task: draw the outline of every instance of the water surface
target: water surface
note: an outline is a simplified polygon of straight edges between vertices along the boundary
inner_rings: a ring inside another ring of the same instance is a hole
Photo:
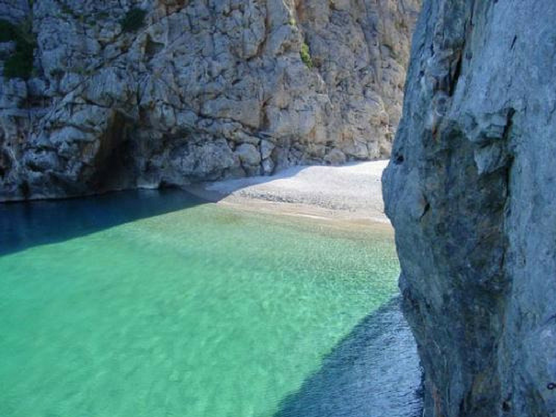
[[[382,230],[333,227],[323,222],[244,212],[212,204],[203,204],[179,191],[119,193],[101,198],[0,206],[0,415],[12,417],[207,417],[410,416],[420,407],[414,392],[419,377],[412,342],[395,304],[388,303],[396,292],[398,266],[391,234]],[[375,362],[375,369],[366,371]]]

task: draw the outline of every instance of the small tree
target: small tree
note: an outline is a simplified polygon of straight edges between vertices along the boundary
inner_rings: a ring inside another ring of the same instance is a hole
[[[310,52],[309,46],[305,43],[303,43],[301,47],[300,54],[301,59],[305,64],[308,68],[313,68],[314,65],[311,57]]]
[[[0,42],[5,42],[14,41],[16,44],[15,52],[5,61],[3,75],[8,78],[20,78],[27,79],[31,76],[33,69],[34,50],[36,46],[36,41],[31,29],[30,25],[23,24],[18,28],[10,22],[5,20],[0,20]]]
[[[122,30],[125,32],[132,32],[136,31],[142,27],[143,27],[145,23],[146,11],[142,9],[138,8],[133,8],[128,11],[124,17],[121,22]]]

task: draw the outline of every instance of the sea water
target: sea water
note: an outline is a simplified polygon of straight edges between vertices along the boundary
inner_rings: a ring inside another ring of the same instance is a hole
[[[269,417],[410,416],[418,412],[421,403],[414,392],[419,382],[418,365],[412,340],[394,300],[399,269],[391,233],[383,228],[356,227],[330,222],[242,211],[215,204],[206,204],[180,191],[120,193],[85,199],[0,206],[0,417]]]

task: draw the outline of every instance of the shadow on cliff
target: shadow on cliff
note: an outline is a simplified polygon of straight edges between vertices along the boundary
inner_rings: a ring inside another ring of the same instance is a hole
[[[205,203],[202,199],[184,191],[176,189],[164,189],[162,190],[141,190],[117,192],[96,196],[64,200],[26,202],[20,203],[0,204],[0,256],[20,251],[34,246],[59,242],[89,234],[128,222],[189,208]]]
[[[373,313],[364,318],[323,360],[321,369],[307,378],[299,390],[289,395],[281,402],[279,411],[273,417],[417,417],[422,415],[421,372],[414,339],[408,326],[400,310],[399,298],[395,298]]]

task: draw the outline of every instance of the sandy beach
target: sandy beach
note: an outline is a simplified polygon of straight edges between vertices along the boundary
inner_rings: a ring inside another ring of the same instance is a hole
[[[242,209],[273,212],[279,214],[301,216],[331,220],[347,221],[351,223],[371,223],[391,227],[384,211],[381,190],[381,175],[389,161],[373,161],[337,166],[309,166],[293,167],[272,176],[264,176],[222,181],[203,185],[190,190],[200,196],[218,204],[231,205]]]

